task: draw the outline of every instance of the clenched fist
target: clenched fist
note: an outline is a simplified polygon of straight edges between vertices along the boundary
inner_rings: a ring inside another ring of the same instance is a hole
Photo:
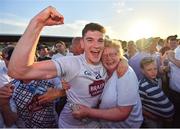
[[[48,26],[57,25],[64,24],[64,19],[63,15],[60,14],[54,7],[50,6],[46,8],[36,15],[32,20],[36,20],[38,23],[43,25],[44,26]]]

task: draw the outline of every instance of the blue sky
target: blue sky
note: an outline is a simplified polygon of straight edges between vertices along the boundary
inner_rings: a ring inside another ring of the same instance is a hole
[[[136,40],[143,37],[147,38],[154,36],[159,36],[165,38],[169,35],[178,34],[180,37],[180,0],[1,0],[0,3],[1,7],[0,12],[0,34],[22,34],[31,18],[37,14],[40,11],[50,5],[54,6],[60,13],[64,15],[65,19],[65,24],[61,26],[45,27],[43,30],[42,35],[68,36],[81,36],[81,31],[85,24],[92,22],[97,22],[105,26],[107,30],[107,34],[112,38],[115,38],[123,40]]]

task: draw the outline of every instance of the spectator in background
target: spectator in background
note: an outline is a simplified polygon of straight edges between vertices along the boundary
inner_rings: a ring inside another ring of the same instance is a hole
[[[132,57],[128,60],[129,65],[132,67],[136,74],[138,78],[138,80],[141,80],[143,76],[141,72],[140,63],[140,62],[143,58],[149,56],[147,57],[151,56],[154,57],[157,63],[159,69],[160,65],[160,56],[161,55],[157,54],[157,50],[156,48],[159,38],[158,36],[157,38],[141,39],[136,42],[137,47],[139,51],[139,52]]]
[[[5,88],[5,84],[8,84],[12,79],[12,78],[8,76],[7,71],[8,73],[8,67],[9,61],[11,57],[12,53],[14,49],[14,46],[8,46],[4,48],[3,48],[2,52],[2,56],[3,60],[0,60],[0,92],[1,90],[0,96],[6,94],[4,95],[8,95],[4,97],[0,100],[0,128],[7,127],[17,127],[14,124],[14,119],[16,119],[16,116],[12,113],[11,115],[10,111],[11,112],[10,108],[9,108],[4,104],[9,103],[9,99],[8,94],[11,89],[11,87]],[[9,115],[4,115],[7,114]]]
[[[123,51],[123,53],[126,53],[127,51],[127,42],[125,41],[121,41],[120,40]]]
[[[151,127],[149,128],[163,127],[163,122],[165,122],[169,119],[172,118],[174,111],[174,107],[162,90],[158,83],[157,76],[157,71],[158,73],[157,66],[155,60],[151,57],[146,57],[142,59],[140,63],[141,69],[144,76],[140,81],[139,86],[139,92],[140,94],[143,107],[143,111],[144,119],[143,127]]]
[[[72,53],[69,53],[69,51],[64,42],[62,41],[60,41],[55,44],[55,48],[56,54],[53,55],[52,58],[53,59],[59,58],[60,57],[72,55]]]
[[[173,36],[168,36],[167,38],[167,42],[168,48],[169,46],[171,50],[175,50],[178,45],[179,45],[177,37],[177,35],[171,35]]]
[[[8,83],[12,80],[11,77],[9,77],[7,73],[8,71],[7,67],[8,68],[9,61],[11,57],[11,55],[14,49],[14,46],[8,46],[6,47],[2,50],[2,56],[3,60],[0,60],[0,67],[1,65],[0,70],[0,76],[1,74],[0,79],[0,88],[4,86],[4,85]]]
[[[55,108],[55,99],[60,97],[65,96],[65,91],[61,86],[60,80],[57,78],[52,78],[54,79],[44,80],[21,80],[15,79],[5,86],[4,87],[0,92],[0,99],[2,103],[3,98],[10,98],[11,96],[11,100],[7,99],[6,103],[3,103],[3,107],[9,109],[9,111],[4,113],[4,115],[10,117],[14,117],[13,122],[11,119],[7,119],[8,123],[14,122],[18,128],[55,128],[59,126],[57,126],[58,118]],[[14,103],[9,105],[10,104],[8,102]],[[47,60],[44,57],[43,60]]]
[[[167,94],[169,89],[169,79],[168,75],[169,69],[169,61],[166,55],[166,52],[170,50],[171,49],[167,46],[162,47],[159,51],[160,55],[160,60],[161,62],[159,72],[160,72],[160,76],[162,81],[162,87],[163,91]]]
[[[180,45],[179,45],[173,50],[169,50],[171,51],[166,52],[167,58],[169,61],[169,69],[170,67],[169,76],[169,95],[170,99],[173,103],[175,107],[175,112],[173,122],[173,127],[180,127]],[[173,47],[174,45],[173,49],[176,45],[174,44],[177,44],[177,40],[174,40]]]
[[[22,80],[16,80],[16,79],[11,82],[11,84],[14,88],[12,96],[12,99],[14,102],[16,110],[18,116],[17,123],[20,123],[16,126],[23,128],[57,128],[58,122],[58,118],[57,114],[55,110],[55,105],[54,100],[59,97],[65,95],[65,91],[58,89],[61,87],[53,85],[53,80]]]
[[[136,45],[134,42],[135,41],[129,41],[127,45],[127,56],[128,58],[126,59],[129,59],[137,54],[138,52]]]
[[[158,44],[157,42],[156,48],[159,53],[160,49],[164,47],[164,43],[165,44],[163,39],[159,39]]]
[[[81,45],[82,39],[81,37],[75,37],[72,39],[72,43],[70,47],[70,52],[74,54],[72,55],[79,55],[84,53],[84,50]]]
[[[37,50],[38,54],[37,60],[39,61],[52,59],[51,58],[49,55],[49,52],[47,51],[49,51],[47,46],[43,45],[40,45],[38,48],[38,52]]]

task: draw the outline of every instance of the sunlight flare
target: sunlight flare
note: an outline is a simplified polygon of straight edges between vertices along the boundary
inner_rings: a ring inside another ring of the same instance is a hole
[[[130,28],[128,32],[129,34],[130,39],[137,39],[135,40],[142,38],[148,38],[153,36],[155,32],[156,27],[155,26],[155,25],[152,21],[148,20],[140,20],[136,22],[130,27]]]

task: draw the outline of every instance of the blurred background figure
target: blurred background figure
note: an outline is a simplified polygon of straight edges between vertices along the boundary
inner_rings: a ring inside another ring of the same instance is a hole
[[[179,43],[178,42],[177,35],[170,35],[172,36],[168,36],[167,39],[167,46],[170,47],[171,50],[175,50]]]
[[[12,53],[14,49],[14,46],[9,46],[5,47],[2,51],[2,59],[4,60],[0,60],[0,87],[4,87],[3,86],[11,81],[11,79],[7,74],[8,68],[7,70],[9,62],[9,61]]]
[[[74,54],[72,55],[79,55],[84,53],[84,50],[81,46],[81,42],[82,38],[80,37],[75,37],[72,39],[72,43],[70,47],[70,52]]]
[[[137,48],[139,52],[138,52],[132,57],[128,60],[129,65],[132,67],[136,74],[138,78],[138,80],[142,79],[143,76],[140,69],[140,62],[144,57],[148,57],[151,56],[155,59],[159,69],[160,63],[160,56],[156,48],[158,42],[160,38],[159,37],[151,38],[153,37],[146,39],[144,38],[136,41]]]
[[[163,49],[165,42],[164,40],[160,38],[156,46],[157,51],[159,52],[162,47]]]
[[[9,90],[10,90],[10,88],[4,91],[4,89],[3,91],[5,85],[9,83],[12,79],[12,78],[8,76],[7,71],[8,73],[8,67],[9,61],[11,57],[12,53],[14,49],[14,46],[8,46],[4,48],[3,47],[2,54],[2,59],[4,60],[0,60],[0,90],[5,92],[3,93],[5,93]],[[8,123],[7,117],[8,119],[8,117],[13,121],[14,121],[12,116],[11,117],[4,115],[6,113],[10,111],[9,108],[7,108],[4,104],[4,103],[8,103],[9,102],[9,98],[8,97],[6,98],[1,99],[0,104],[0,128],[7,127],[16,127],[13,123],[12,121],[12,123]],[[1,93],[0,95],[1,97]]]
[[[170,39],[168,41],[171,50],[167,51],[166,54],[167,58],[169,62],[169,80],[169,95],[170,99],[173,103],[175,107],[175,114],[173,120],[173,127],[180,127],[180,46],[178,42],[177,35],[174,36],[169,36],[168,38]]]
[[[51,57],[49,55],[49,51],[47,46],[45,45],[40,45],[38,48],[38,52],[37,50],[38,54],[37,59],[39,61],[51,59]]]
[[[72,57],[73,54],[69,52],[69,51],[64,42],[62,41],[60,41],[56,43],[55,47],[55,51],[56,55],[55,53],[52,57],[52,59],[54,59],[65,56],[70,56],[71,55]]]
[[[0,50],[0,60],[4,59],[2,57],[2,52]]]
[[[127,59],[129,59],[135,55],[135,53],[136,55],[138,51],[136,45],[134,41],[129,41],[127,44]]]

